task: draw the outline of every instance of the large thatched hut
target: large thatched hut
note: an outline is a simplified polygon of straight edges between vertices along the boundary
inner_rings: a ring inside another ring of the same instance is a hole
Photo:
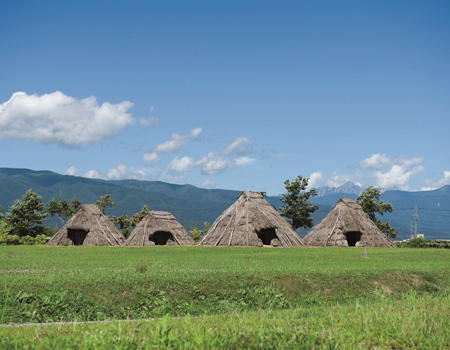
[[[201,245],[222,246],[277,246],[292,247],[303,246],[301,239],[286,220],[264,199],[263,193],[259,192],[243,191],[234,203],[220,215],[212,225],[205,236],[200,243]]]
[[[50,239],[47,245],[58,246],[72,246],[76,245],[89,246],[117,246],[122,244],[126,240],[122,234],[109,219],[106,215],[101,212],[95,204],[83,204],[72,218],[68,220],[64,226]]]
[[[170,212],[151,210],[139,223],[132,232],[124,244],[126,246],[144,246],[167,245],[193,245],[194,243],[191,237],[185,229]]]
[[[303,242],[308,245],[319,246],[339,246],[344,247],[353,246],[376,247],[394,247],[394,245],[386,236],[372,221],[359,204],[353,200],[346,198],[341,198],[323,220],[317,225],[304,237]]]

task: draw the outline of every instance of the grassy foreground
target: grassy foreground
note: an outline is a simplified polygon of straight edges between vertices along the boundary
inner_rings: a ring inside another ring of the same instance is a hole
[[[139,319],[168,315],[177,316],[211,314],[250,310],[286,309],[313,305],[318,306],[375,302],[387,298],[396,299],[411,291],[421,295],[448,296],[450,281],[450,250],[397,249],[367,248],[368,259],[361,258],[362,249],[322,248],[288,249],[178,247],[132,248],[84,247],[2,246],[0,250],[0,323],[43,322],[66,320]]]
[[[389,300],[368,305],[354,305],[323,307],[310,307],[280,311],[263,311],[172,319],[166,317],[158,320],[135,322],[118,322],[102,324],[27,327],[23,328],[0,328],[0,348],[25,349],[208,349],[216,348],[227,349],[245,348],[252,349],[448,349],[450,336],[448,321],[450,306],[448,297],[438,299],[428,296],[419,297],[414,293],[410,293],[396,301]]]
[[[289,249],[179,247],[131,248],[18,246],[0,246],[0,324],[30,322],[158,318],[154,320],[135,322],[120,322],[62,326],[0,327],[0,348],[86,348],[187,348],[365,348],[398,348],[448,349],[450,335],[448,326],[450,278],[450,251],[442,249],[395,249],[367,248],[367,258],[362,258],[362,248],[321,248]]]

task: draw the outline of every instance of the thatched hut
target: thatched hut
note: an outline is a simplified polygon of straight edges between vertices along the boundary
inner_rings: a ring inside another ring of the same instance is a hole
[[[124,246],[144,246],[167,245],[193,245],[194,243],[191,237],[185,229],[170,212],[151,210],[139,223],[131,233],[127,240],[125,241]]]
[[[351,246],[374,247],[394,247],[394,245],[378,227],[373,222],[363,210],[361,206],[353,200],[346,198],[341,198],[323,220],[317,225],[304,237],[303,242],[308,245],[319,246],[335,246],[346,247]]]
[[[259,192],[243,191],[234,203],[219,216],[212,225],[203,239],[199,244],[214,246],[275,246],[292,247],[303,246],[301,239],[286,220],[264,199],[263,193]]]
[[[109,219],[95,204],[83,204],[72,218],[68,220],[64,226],[48,241],[47,245],[56,246],[73,246],[77,245],[88,246],[119,246],[126,240],[122,234]]]

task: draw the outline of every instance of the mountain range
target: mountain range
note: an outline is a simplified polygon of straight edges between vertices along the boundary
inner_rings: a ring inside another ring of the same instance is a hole
[[[78,197],[82,203],[94,203],[101,195],[110,194],[116,205],[106,211],[110,215],[132,214],[140,210],[145,203],[151,209],[171,211],[188,230],[194,223],[212,222],[236,199],[240,192],[236,190],[210,189],[199,188],[192,185],[183,185],[171,184],[159,181],[121,180],[105,180],[63,175],[48,171],[35,171],[26,169],[0,168],[0,205],[5,213],[16,199],[21,199],[26,191],[30,189],[42,196],[45,203],[53,198],[70,200]],[[419,217],[418,232],[425,234],[426,239],[450,239],[450,186],[445,186],[437,190],[412,192],[402,191],[384,191],[381,196],[383,200],[393,204],[394,211],[384,216],[398,232],[397,240],[409,237],[414,208],[418,208]],[[318,196],[313,198],[314,203],[320,204],[320,208],[312,215],[316,225],[329,211],[339,198],[344,197],[356,199],[363,189],[359,186],[350,182],[338,187],[317,187]],[[278,196],[267,196],[266,198],[274,207],[279,208],[282,204]],[[59,223],[54,219],[48,219],[48,226],[55,226]],[[308,231],[303,229],[298,232],[303,235]]]

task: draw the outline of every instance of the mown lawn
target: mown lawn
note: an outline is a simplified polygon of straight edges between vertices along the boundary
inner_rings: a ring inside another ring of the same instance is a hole
[[[166,343],[176,349],[184,341],[186,348],[205,347],[254,347],[272,348],[277,344],[287,348],[300,343],[321,348],[337,344],[339,348],[377,347],[385,348],[428,348],[424,344],[434,344],[431,348],[448,347],[448,326],[448,320],[441,315],[449,314],[450,251],[438,249],[401,249],[367,248],[367,258],[362,258],[362,248],[304,248],[298,249],[177,247],[132,248],[17,246],[2,246],[0,250],[0,323],[39,322],[85,320],[159,318],[168,316],[173,319],[142,322],[138,325],[118,323],[97,325],[31,328],[0,328],[3,348],[23,340],[22,348],[29,344],[33,349],[34,338],[42,339],[47,348],[56,347],[66,341],[69,347],[92,348],[117,344],[126,348],[162,345],[163,333],[167,332]],[[122,335],[114,338],[119,326]]]

